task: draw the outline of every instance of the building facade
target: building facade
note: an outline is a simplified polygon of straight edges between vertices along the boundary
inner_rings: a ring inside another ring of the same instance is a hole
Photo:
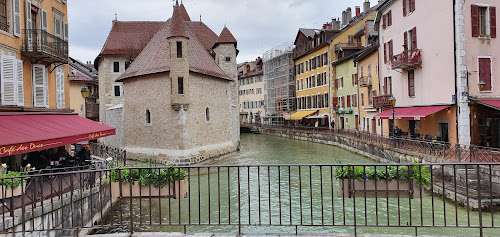
[[[70,69],[68,77],[70,89],[70,108],[74,110],[78,114],[83,117],[96,121],[99,121],[99,96],[98,77],[97,72],[93,66],[90,62],[84,63],[70,57],[69,65]],[[82,97],[82,91],[85,87],[88,90],[89,94],[87,98]]]
[[[239,87],[239,93],[240,123],[261,123],[261,115],[265,115],[264,96],[263,64],[263,60],[259,57],[255,62],[246,63],[242,66],[246,67],[238,77]]]
[[[157,33],[145,47],[128,68],[116,81],[123,83],[124,92],[123,115],[124,142],[128,159],[153,159],[158,163],[190,164],[238,150],[239,144],[238,89],[236,57],[237,53],[237,41],[226,26],[219,36],[200,22],[191,22],[184,5],[175,4],[172,18],[162,25]]]

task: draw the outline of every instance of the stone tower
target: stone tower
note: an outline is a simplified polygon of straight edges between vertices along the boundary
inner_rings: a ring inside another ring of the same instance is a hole
[[[230,87],[227,94],[230,101],[231,111],[231,116],[229,119],[231,122],[233,143],[239,147],[240,143],[240,137],[239,110],[238,106],[239,104],[238,87],[237,56],[238,52],[237,47],[237,42],[235,38],[226,26],[225,26],[214,45],[212,48],[212,53],[216,62],[223,71],[233,80],[230,84]]]

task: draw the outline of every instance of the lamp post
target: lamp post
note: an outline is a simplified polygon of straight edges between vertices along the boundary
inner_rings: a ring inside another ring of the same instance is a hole
[[[395,97],[391,97],[390,99],[390,103],[392,106],[393,122],[392,128],[393,140],[393,146],[395,149],[396,145],[395,128],[395,111],[396,99]]]
[[[83,117],[87,118],[86,117],[86,99],[89,97],[90,93],[90,92],[86,85],[84,85],[81,90],[81,94],[84,99],[83,108]]]

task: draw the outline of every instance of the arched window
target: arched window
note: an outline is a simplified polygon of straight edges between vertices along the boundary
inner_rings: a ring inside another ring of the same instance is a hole
[[[151,114],[149,109],[147,109],[146,112],[145,117],[145,121],[147,125],[150,125],[151,123]]]
[[[206,122],[210,122],[210,111],[208,107],[207,106],[205,113]]]

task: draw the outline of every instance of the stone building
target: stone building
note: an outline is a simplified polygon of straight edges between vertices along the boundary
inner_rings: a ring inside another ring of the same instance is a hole
[[[167,22],[161,23],[158,30],[133,61],[127,69],[119,68],[126,71],[117,78],[116,83],[123,83],[123,118],[124,146],[128,154],[127,158],[136,159],[154,159],[161,163],[186,164],[196,163],[209,158],[236,151],[239,146],[238,93],[236,57],[238,53],[236,40],[226,26],[219,36],[203,23],[191,21],[183,4],[175,4],[172,17]],[[113,64],[113,58],[107,56],[99,59],[100,68],[108,71]],[[109,93],[110,78],[106,78],[108,85],[100,90]],[[105,45],[112,45],[116,43],[108,39]],[[120,59],[125,59],[123,53]],[[103,103],[113,103],[108,100]]]
[[[238,76],[239,86],[239,96],[240,122],[245,123],[261,123],[261,115],[264,115],[265,112],[264,107],[264,96],[263,65],[263,60],[259,57],[256,61],[248,63],[244,63],[242,73]]]

